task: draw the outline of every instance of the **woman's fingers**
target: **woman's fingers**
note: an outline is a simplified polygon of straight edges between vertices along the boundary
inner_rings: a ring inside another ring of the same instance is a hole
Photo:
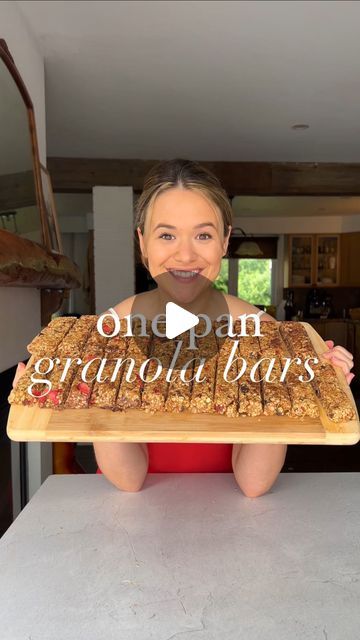
[[[19,379],[23,374],[25,371],[26,367],[25,363],[21,362],[19,363],[18,363],[14,378],[12,385],[13,389],[15,387]]]
[[[336,357],[332,357],[331,360],[331,361],[334,365],[339,367],[344,371],[345,375],[347,375],[352,367],[353,365],[350,366],[348,362],[349,361],[346,361]]]
[[[342,346],[340,345],[336,345],[334,348],[334,350],[336,350],[348,357],[348,358],[353,359],[353,354],[346,349]]]
[[[327,359],[331,359],[331,360],[335,357],[348,363],[351,369],[353,365],[354,367],[354,362],[352,357],[350,358],[345,354],[341,351],[337,351],[336,348],[331,351],[323,353],[322,355]]]

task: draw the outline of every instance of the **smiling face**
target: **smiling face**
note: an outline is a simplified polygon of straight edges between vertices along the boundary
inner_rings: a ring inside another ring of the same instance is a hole
[[[220,270],[221,260],[227,250],[229,234],[224,238],[224,225],[221,215],[210,201],[198,191],[174,187],[159,194],[156,198],[147,218],[143,236],[138,226],[139,243],[143,257],[147,259],[150,273],[164,293],[181,304],[190,303],[215,280]]]

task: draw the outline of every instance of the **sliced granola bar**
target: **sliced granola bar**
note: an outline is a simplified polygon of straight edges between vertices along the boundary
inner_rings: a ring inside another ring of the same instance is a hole
[[[235,333],[240,337],[235,338],[238,342],[236,357],[243,358],[246,364],[246,368],[238,382],[239,387],[238,404],[238,415],[243,417],[246,416],[255,417],[261,415],[263,411],[261,389],[261,385],[256,376],[254,382],[250,376],[251,370],[258,360],[260,356],[260,349],[258,337],[253,335],[255,327],[254,323],[251,319],[247,319],[246,327],[247,329],[247,336],[241,336],[241,324],[239,320],[235,321],[234,326]],[[238,365],[238,373],[241,371],[239,365],[243,366],[241,359]]]
[[[176,364],[170,380],[167,397],[165,403],[165,411],[173,413],[178,413],[189,409],[191,396],[193,369],[194,371],[194,352],[188,349],[189,343],[189,332],[178,335],[177,342],[182,342]]]
[[[96,325],[98,317],[95,315],[82,315],[71,328],[59,345],[57,349],[56,356],[60,358],[71,357],[73,358],[80,357],[83,351],[83,348],[92,330]]]
[[[123,369],[117,366],[118,359],[107,359],[103,371],[101,372],[100,381],[96,380],[94,382],[90,398],[89,406],[96,406],[105,409],[116,410],[116,400],[121,380]]]
[[[83,364],[79,366],[73,379],[69,393],[65,401],[65,408],[78,409],[83,409],[88,407],[93,386],[95,381],[94,379],[99,369],[102,360],[96,359],[90,364],[84,372],[84,367],[86,366],[87,362],[83,360]]]
[[[38,374],[35,370],[35,363],[36,359],[33,355],[33,363],[29,362],[25,371],[18,380],[16,385],[11,391],[8,397],[9,404],[15,404],[28,406],[37,405],[40,399],[40,396],[44,396],[44,402],[46,396],[42,395],[47,393],[49,387],[44,383],[32,383],[32,376],[37,379],[42,378],[48,379],[48,374]],[[33,395],[30,394],[29,389],[30,385]],[[40,367],[40,372],[42,368],[44,369],[47,367]]]
[[[260,360],[264,359],[260,364],[260,369],[264,408],[264,415],[287,415],[291,413],[291,400],[286,383],[281,381],[282,371],[281,354],[282,356],[282,342],[277,322],[269,321],[263,321],[261,324],[259,342],[261,351]],[[265,377],[269,369],[268,382]]]
[[[141,408],[141,399],[144,383],[139,374],[141,366],[148,356],[151,347],[151,343],[153,334],[151,328],[151,321],[146,321],[146,332],[148,335],[144,336],[140,336],[141,324],[136,318],[132,328],[133,335],[128,338],[128,345],[126,355],[125,369],[123,373],[116,402],[116,409],[123,410]],[[130,375],[131,358],[135,363]]]
[[[304,380],[308,379],[308,374],[302,363],[291,362],[288,368],[286,366],[286,358],[294,360],[283,339],[280,332],[280,323],[263,321],[261,324],[261,332],[264,336],[260,338],[260,343],[262,347],[267,349],[269,353],[277,356],[280,360],[281,370],[277,367],[272,376],[279,376],[285,372],[285,378],[283,382],[287,389],[291,403],[291,409],[290,414],[295,417],[301,417],[308,416],[314,418],[319,417],[319,408],[315,393],[310,383],[302,382],[300,378],[301,374]]]
[[[65,366],[67,362],[66,358],[62,359],[60,359],[60,363],[55,362],[54,367],[47,377],[51,384],[51,389],[47,394],[44,399],[40,398],[38,403],[40,407],[45,408],[57,409],[58,410],[64,409],[66,399],[71,387],[72,382],[78,366],[77,360],[73,360],[68,368],[63,381],[61,379],[65,370]]]
[[[53,357],[59,344],[64,338],[71,328],[76,323],[77,317],[58,317],[51,320],[49,324],[41,330],[39,334],[34,338],[27,347],[29,353],[35,355],[37,359],[45,356],[49,357]]]
[[[171,359],[176,347],[176,342],[173,340],[164,339],[154,335],[152,343],[152,348],[150,357],[155,359],[150,361],[146,369],[145,381],[142,396],[142,409],[152,413],[164,410],[168,391],[169,384],[166,378],[167,372],[170,367]],[[160,374],[154,379],[159,370]]]
[[[329,362],[321,361],[317,364],[310,360],[310,365],[314,372],[314,377],[311,383],[315,392],[318,397],[325,412],[328,418],[335,422],[340,422],[354,419],[356,417],[354,409],[346,393],[340,386],[336,373],[333,367]],[[289,349],[294,356],[300,357],[303,361],[307,358],[319,358],[305,329],[301,323],[288,321],[283,321],[280,326],[280,331]]]
[[[234,339],[228,336],[222,337],[217,335],[218,350],[218,356],[215,387],[213,405],[213,410],[217,413],[233,417],[237,416],[238,408],[239,382],[236,379],[238,373],[237,362],[237,354],[235,350],[231,365],[226,373],[226,380],[225,377],[225,371],[234,346]],[[215,332],[219,327],[220,323],[213,323]]]
[[[212,413],[213,409],[215,383],[216,379],[217,357],[217,342],[213,327],[208,335],[196,340],[196,345],[199,349],[195,352],[199,365],[201,357],[205,359],[203,367],[199,372],[196,362],[194,366],[194,371],[198,370],[199,375],[200,380],[193,379],[192,391],[189,409],[191,413]]]

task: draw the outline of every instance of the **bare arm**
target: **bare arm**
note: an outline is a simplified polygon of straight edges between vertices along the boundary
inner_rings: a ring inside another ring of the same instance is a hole
[[[93,442],[96,460],[99,467],[108,480],[121,490],[128,491],[139,491],[141,488],[146,477],[148,469],[148,451],[146,443],[101,442]],[[132,305],[135,295],[120,302],[113,308],[121,319],[131,312]],[[110,313],[109,309],[103,313]]]
[[[146,443],[101,442],[94,442],[93,445],[97,463],[101,470],[108,480],[118,488],[125,491],[139,491],[143,484],[147,474],[148,468],[148,452]]]
[[[271,488],[278,476],[284,464],[287,450],[287,445],[279,444],[233,444],[232,463],[233,470],[237,483],[244,494],[248,497],[257,497],[264,494]]]

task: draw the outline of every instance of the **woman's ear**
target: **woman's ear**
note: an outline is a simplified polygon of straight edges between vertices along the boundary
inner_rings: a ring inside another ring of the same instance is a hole
[[[144,238],[140,228],[141,227],[137,227],[137,231],[139,240],[140,248],[142,254],[145,259],[146,259],[146,255],[145,248]]]
[[[223,257],[226,255],[228,247],[230,236],[232,228],[229,224],[228,231],[228,232],[224,239],[223,248],[224,252]]]

